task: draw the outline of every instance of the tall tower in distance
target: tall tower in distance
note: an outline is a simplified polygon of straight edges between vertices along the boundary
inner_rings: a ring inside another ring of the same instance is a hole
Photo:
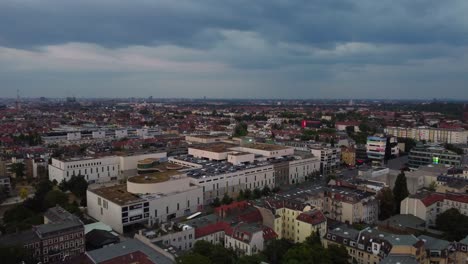
[[[17,95],[16,99],[15,106],[16,111],[19,111],[21,109],[20,100],[20,96],[19,89],[17,89]]]

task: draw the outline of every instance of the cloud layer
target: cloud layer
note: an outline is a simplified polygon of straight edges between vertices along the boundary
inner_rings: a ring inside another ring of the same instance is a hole
[[[65,96],[69,93],[82,97],[119,96],[188,97],[285,98],[418,98],[447,97],[468,99],[468,16],[468,1],[404,0],[383,1],[313,0],[296,1],[276,0],[229,0],[225,1],[207,0],[194,1],[152,0],[126,1],[122,0],[80,1],[58,0],[2,0],[0,4],[0,83],[4,96],[13,96],[17,88],[29,96]]]

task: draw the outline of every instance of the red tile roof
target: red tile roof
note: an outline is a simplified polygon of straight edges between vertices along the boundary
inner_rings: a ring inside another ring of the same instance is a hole
[[[439,202],[443,201],[445,196],[443,194],[437,193],[433,193],[421,199],[421,201],[426,207],[431,205],[437,202]]]
[[[322,223],[326,221],[326,218],[321,211],[316,210],[312,210],[304,213],[301,213],[297,218],[298,222],[299,221],[305,222],[310,224],[315,225]]]

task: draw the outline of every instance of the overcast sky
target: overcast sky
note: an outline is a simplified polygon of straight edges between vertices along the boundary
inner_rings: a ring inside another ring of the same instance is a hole
[[[468,99],[468,0],[462,0],[234,0],[0,0],[0,97],[14,97],[18,88],[23,97],[52,97],[141,97],[276,98],[446,98]]]

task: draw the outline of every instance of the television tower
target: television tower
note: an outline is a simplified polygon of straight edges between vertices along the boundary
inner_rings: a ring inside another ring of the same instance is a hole
[[[21,109],[20,102],[20,96],[19,89],[17,89],[17,95],[15,105],[16,110],[19,111]]]

